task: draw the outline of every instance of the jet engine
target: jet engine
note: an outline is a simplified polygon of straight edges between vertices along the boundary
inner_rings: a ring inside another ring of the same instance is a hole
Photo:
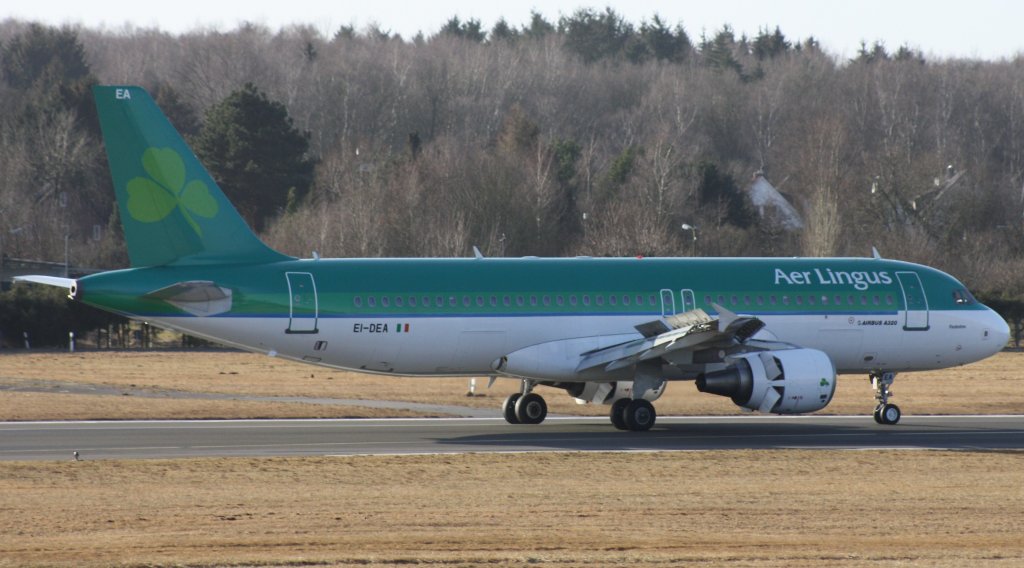
[[[577,404],[593,403],[609,405],[620,399],[631,398],[634,386],[632,381],[616,381],[614,382],[583,382],[573,383],[566,388],[567,392],[576,399]],[[650,402],[657,400],[666,389],[664,381],[658,389],[649,389],[643,394],[642,398]]]
[[[812,349],[791,349],[745,353],[727,357],[728,368],[706,373],[698,377],[696,384],[699,391],[730,397],[735,404],[744,408],[779,414],[797,414],[817,411],[828,405],[835,392],[836,373],[834,365],[824,352]]]

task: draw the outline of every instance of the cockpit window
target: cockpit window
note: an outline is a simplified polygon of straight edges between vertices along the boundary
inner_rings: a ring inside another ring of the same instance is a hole
[[[958,305],[968,305],[975,304],[977,301],[970,292],[966,289],[958,289],[953,291],[953,295],[954,303]]]

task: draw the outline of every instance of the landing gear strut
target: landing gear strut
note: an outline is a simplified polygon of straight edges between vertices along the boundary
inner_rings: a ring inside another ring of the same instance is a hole
[[[546,418],[547,410],[546,402],[542,396],[532,392],[534,385],[532,381],[524,380],[521,393],[512,394],[505,400],[502,406],[503,415],[506,421],[511,424],[540,424]]]
[[[898,423],[901,417],[901,411],[899,407],[888,402],[889,397],[892,396],[890,388],[895,378],[895,373],[891,372],[885,372],[883,373],[872,373],[870,376],[872,386],[875,391],[875,397],[878,402],[873,414],[874,419],[877,423],[885,425],[893,425]]]

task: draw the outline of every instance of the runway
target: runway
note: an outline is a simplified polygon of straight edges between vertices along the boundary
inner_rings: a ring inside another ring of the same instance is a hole
[[[675,451],[762,449],[907,449],[1024,450],[1024,416],[906,416],[898,426],[879,426],[866,416],[819,416],[785,417],[742,416],[738,417],[662,417],[650,432],[637,433],[616,431],[605,418],[552,418],[537,426],[510,425],[499,419],[277,420],[197,421],[42,422],[0,423],[0,460],[68,460],[76,450],[82,460],[246,456],[304,456],[487,452],[579,451]]]

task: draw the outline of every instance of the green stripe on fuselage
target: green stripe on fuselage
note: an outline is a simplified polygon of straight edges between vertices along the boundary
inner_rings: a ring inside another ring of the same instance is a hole
[[[680,291],[692,289],[697,307],[714,312],[707,299],[734,311],[757,314],[894,312],[903,308],[904,300],[896,272],[915,272],[921,279],[930,310],[961,309],[985,309],[979,304],[955,303],[953,292],[965,288],[954,277],[921,265],[881,259],[798,259],[764,258],[742,259],[603,258],[505,259],[323,259],[223,266],[176,266],[141,268],[92,275],[80,281],[82,300],[99,307],[137,316],[186,315],[166,302],[141,296],[176,283],[206,279],[234,292],[230,316],[287,317],[290,310],[286,272],[310,273],[316,283],[319,317],[411,315],[415,317],[438,316],[648,313],[661,316],[661,289],[672,290],[676,312],[683,312]],[[437,296],[444,298],[444,307],[435,306]],[[504,306],[504,297],[509,295],[512,305]],[[613,305],[609,299],[613,294],[619,300]],[[423,305],[422,297],[430,298],[429,305]],[[628,305],[621,300],[624,295],[631,299]],[[645,300],[637,306],[637,295]]]

